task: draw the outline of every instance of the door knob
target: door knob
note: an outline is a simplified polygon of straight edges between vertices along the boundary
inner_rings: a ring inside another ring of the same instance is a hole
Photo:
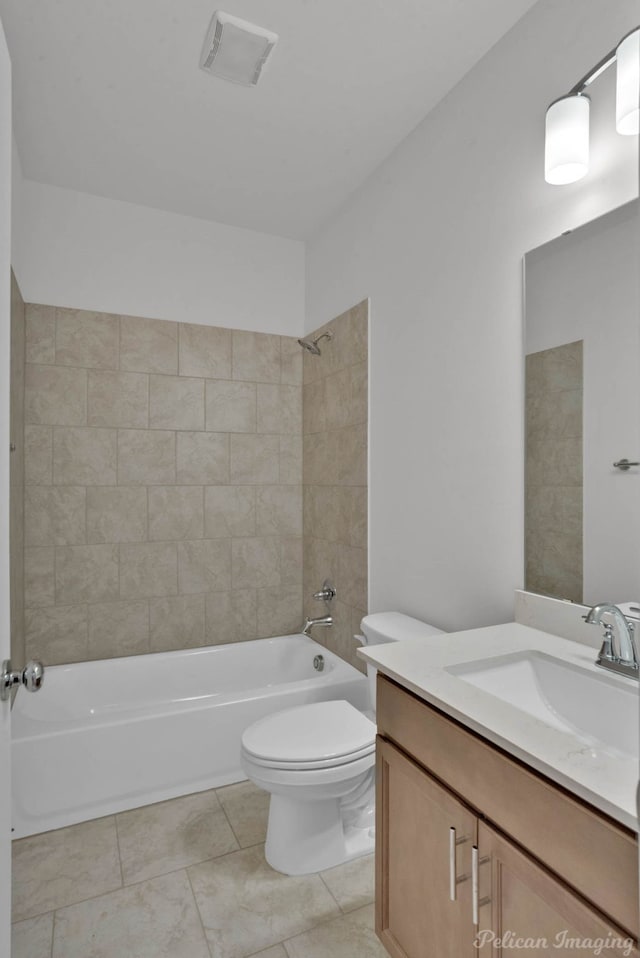
[[[43,686],[45,669],[42,663],[35,661],[29,661],[23,670],[12,670],[11,664],[10,660],[4,660],[0,677],[0,701],[6,701],[10,696],[11,691],[15,686],[22,685],[30,692],[36,692]]]

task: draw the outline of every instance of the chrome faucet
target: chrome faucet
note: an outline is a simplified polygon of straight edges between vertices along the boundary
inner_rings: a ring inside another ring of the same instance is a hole
[[[602,646],[596,662],[599,666],[624,675],[638,679],[640,678],[640,665],[634,635],[634,624],[627,619],[619,607],[610,603],[599,603],[590,609],[589,613],[584,618],[587,624],[603,624],[605,631]],[[614,620],[614,624],[602,623],[602,617],[609,614]]]
[[[310,631],[314,626],[321,627],[331,627],[333,624],[333,618],[329,615],[317,618],[307,618],[304,627],[302,631],[304,635],[310,637]]]

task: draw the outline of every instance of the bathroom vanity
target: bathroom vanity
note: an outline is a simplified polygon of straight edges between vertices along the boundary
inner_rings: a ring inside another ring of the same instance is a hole
[[[627,710],[623,722],[634,714],[637,734],[637,688],[628,680],[601,678],[593,664],[593,649],[517,624],[364,651],[362,655],[378,667],[376,930],[392,958],[456,958],[477,953],[496,956],[504,953],[638,955],[638,858],[635,801],[637,741],[621,740],[622,749],[606,738],[616,736],[616,718],[609,728],[603,715],[603,741],[574,725],[571,681],[587,683],[581,689],[592,715],[619,695]],[[538,714],[531,688],[539,679],[552,707],[548,721]],[[554,712],[552,683],[561,684],[566,666],[568,704]],[[600,952],[587,949],[588,940],[601,941]],[[606,703],[598,698],[603,681]],[[500,682],[508,700],[499,698]]]

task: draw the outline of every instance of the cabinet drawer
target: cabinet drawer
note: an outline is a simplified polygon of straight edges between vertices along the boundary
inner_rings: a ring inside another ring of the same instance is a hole
[[[481,815],[491,821],[624,929],[638,938],[638,850],[636,836],[525,767],[383,676],[378,675],[377,714],[378,733],[394,742],[462,798]]]

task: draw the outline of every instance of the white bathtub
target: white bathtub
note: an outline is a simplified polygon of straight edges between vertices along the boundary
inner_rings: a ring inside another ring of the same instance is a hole
[[[12,714],[13,837],[17,838],[244,779],[239,760],[241,732],[256,719],[282,708],[328,699],[346,699],[359,709],[367,708],[367,680],[361,673],[304,635],[294,635],[191,650],[130,657],[47,668],[44,686],[36,695],[20,690]],[[315,671],[312,660],[320,653],[324,658],[324,672]]]

